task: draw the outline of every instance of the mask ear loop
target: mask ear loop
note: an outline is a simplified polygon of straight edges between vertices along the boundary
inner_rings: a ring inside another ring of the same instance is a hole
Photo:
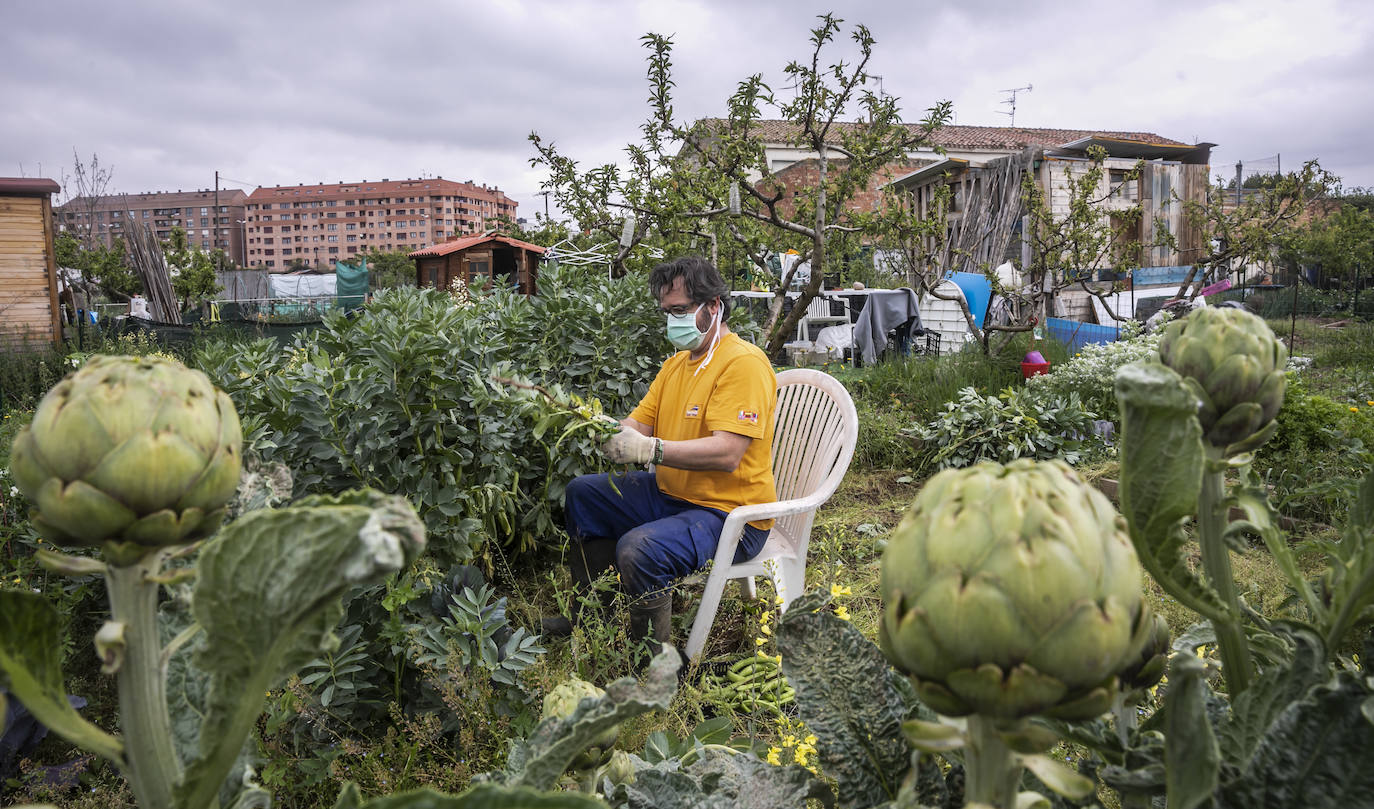
[[[722,320],[723,312],[723,302],[718,301],[718,309],[713,321],[715,328],[711,344],[704,360],[700,366],[694,371],[693,376],[694,377],[709,364],[712,359],[720,338],[720,332],[719,325]]]

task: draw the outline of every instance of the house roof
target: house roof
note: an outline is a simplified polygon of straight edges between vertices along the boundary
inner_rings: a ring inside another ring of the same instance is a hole
[[[0,177],[0,194],[9,195],[45,195],[59,192],[60,186],[54,180],[43,178],[20,178]]]
[[[1204,161],[1211,150],[1216,144],[1210,143],[1185,144],[1159,143],[1121,137],[1114,137],[1103,134],[1096,134],[1070,142],[1064,143],[1057,148],[1064,150],[1084,151],[1093,146],[1101,146],[1114,157],[1142,158],[1146,159],[1169,158],[1179,159],[1199,154]]]
[[[1052,147],[1095,136],[1144,143],[1166,145],[1188,145],[1153,133],[1107,130],[946,125],[935,131],[931,138],[931,144],[949,149],[1021,149],[1029,146]],[[800,131],[800,127],[790,122],[781,120],[761,120],[755,122],[756,132],[767,143],[788,143],[794,141]],[[861,125],[853,122],[837,122],[826,142],[839,143],[841,133]],[[726,119],[707,118],[699,123],[711,129],[724,124]],[[919,123],[907,123],[907,128],[914,131],[920,128]]]
[[[413,258],[443,256],[489,242],[499,242],[510,246],[532,251],[542,255],[546,252],[547,248],[494,233],[485,233],[456,239],[433,245],[408,253],[408,257]]]
[[[898,177],[885,185],[900,187],[916,183],[928,177],[967,168],[969,167],[970,161],[958,158],[945,158]],[[982,164],[974,164],[976,168]]]

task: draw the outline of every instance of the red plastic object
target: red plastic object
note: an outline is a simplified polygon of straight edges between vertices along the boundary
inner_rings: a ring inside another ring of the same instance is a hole
[[[1020,364],[1023,379],[1028,379],[1034,375],[1048,374],[1050,369],[1050,362],[1036,363],[1024,362]]]

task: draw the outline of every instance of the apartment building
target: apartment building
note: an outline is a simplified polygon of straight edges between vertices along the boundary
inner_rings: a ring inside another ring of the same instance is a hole
[[[515,221],[517,204],[496,187],[435,177],[395,181],[389,180],[258,188],[246,200],[246,265],[277,273],[300,267],[325,267],[375,249],[385,251],[408,250],[483,231],[501,214]]]
[[[155,192],[107,195],[95,198],[77,197],[53,209],[58,230],[73,232],[83,239],[88,234],[107,247],[134,222],[150,226],[160,241],[166,241],[173,227],[180,226],[186,231],[189,243],[207,252],[222,248],[235,264],[244,265],[245,191],[234,189],[207,189],[189,192]]]

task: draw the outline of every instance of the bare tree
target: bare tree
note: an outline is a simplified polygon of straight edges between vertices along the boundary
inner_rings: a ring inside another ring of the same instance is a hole
[[[89,162],[83,163],[74,146],[73,151],[73,166],[71,175],[64,169],[60,178],[66,197],[63,207],[77,214],[77,223],[72,229],[84,249],[90,250],[103,243],[96,229],[96,213],[112,179],[113,169],[101,166],[98,155],[93,152]]]

